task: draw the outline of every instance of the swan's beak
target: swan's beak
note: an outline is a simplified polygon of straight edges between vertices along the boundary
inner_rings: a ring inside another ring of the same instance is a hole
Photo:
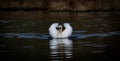
[[[59,25],[57,28],[57,29],[61,34],[62,30],[62,25]]]

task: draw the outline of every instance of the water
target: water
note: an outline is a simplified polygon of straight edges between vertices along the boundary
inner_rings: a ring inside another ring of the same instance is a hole
[[[119,45],[120,31],[120,12],[91,12],[75,13],[71,13],[70,17],[67,16],[66,12],[62,12],[60,15],[56,16],[58,14],[53,13],[49,13],[49,15],[48,16],[44,15],[42,16],[46,16],[46,18],[39,16],[42,14],[39,12],[19,12],[21,13],[15,12],[1,12],[0,27],[1,27],[0,34],[0,61],[6,61],[10,60],[15,61],[24,61],[22,60],[29,61],[111,61],[115,61],[120,58],[118,58],[119,49],[120,43]],[[52,39],[48,32],[48,29],[52,22],[56,22],[56,20],[61,20],[61,22],[70,22],[74,30],[72,35],[70,38],[66,39]],[[50,14],[51,16],[51,17],[49,16]]]

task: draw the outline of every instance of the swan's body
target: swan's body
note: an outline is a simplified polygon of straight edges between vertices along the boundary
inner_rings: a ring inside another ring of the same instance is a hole
[[[65,30],[63,32],[62,27],[62,26],[57,23],[53,23],[50,27],[49,30],[49,34],[54,38],[68,38],[72,33],[72,28],[69,23],[64,23]],[[56,28],[58,27],[61,28],[57,30]]]

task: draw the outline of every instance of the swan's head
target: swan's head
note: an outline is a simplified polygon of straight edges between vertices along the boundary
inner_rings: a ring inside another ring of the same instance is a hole
[[[64,31],[61,29],[63,28],[62,25],[59,25],[57,28],[58,32],[62,33],[60,32]]]

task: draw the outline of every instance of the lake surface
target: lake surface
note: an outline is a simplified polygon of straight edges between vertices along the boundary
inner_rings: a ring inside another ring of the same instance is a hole
[[[22,60],[29,61],[115,61],[120,58],[118,53],[119,53],[120,39],[120,12],[112,11],[114,12],[69,12],[71,13],[65,12],[41,12],[37,11],[33,12],[31,11],[25,12],[22,11],[18,12],[0,12],[0,29],[1,27],[0,34],[0,61],[11,61],[9,60],[16,61],[24,61]],[[71,36],[71,38],[65,39],[54,39],[50,38],[48,31],[49,26],[54,22],[61,22],[59,23],[69,22],[73,28],[73,33]]]

